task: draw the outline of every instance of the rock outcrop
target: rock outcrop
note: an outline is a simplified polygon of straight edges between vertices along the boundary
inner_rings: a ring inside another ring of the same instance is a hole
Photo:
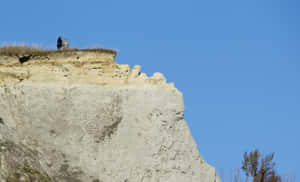
[[[51,54],[38,56],[27,56],[26,60],[20,61],[21,57],[11,56],[0,56],[0,181],[24,181],[95,182],[214,182],[220,181],[215,169],[207,164],[199,154],[196,145],[184,120],[184,106],[182,94],[172,84],[168,84],[162,74],[156,73],[151,77],[147,77],[145,73],[140,73],[140,66],[134,66],[131,71],[129,66],[116,64],[114,60],[116,53],[108,51],[72,51],[52,52]]]

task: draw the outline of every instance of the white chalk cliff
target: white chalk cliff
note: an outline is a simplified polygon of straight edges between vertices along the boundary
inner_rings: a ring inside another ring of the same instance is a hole
[[[86,51],[71,51],[53,52],[48,55],[0,56],[0,182],[10,179],[10,181],[33,181],[98,182],[221,182],[214,168],[207,164],[199,154],[196,144],[184,119],[184,107],[183,96],[172,84],[168,84],[162,74],[156,73],[151,77],[147,77],[145,73],[140,73],[140,66],[134,66],[131,71],[128,65],[115,64],[115,53],[111,51],[96,50]]]

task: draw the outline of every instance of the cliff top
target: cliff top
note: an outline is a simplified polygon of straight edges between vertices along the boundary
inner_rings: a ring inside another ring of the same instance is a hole
[[[57,54],[62,54],[78,52],[78,51],[85,52],[89,52],[106,53],[116,55],[117,53],[117,51],[110,49],[99,48],[85,49],[81,49],[73,48],[62,50],[58,50],[44,49],[35,47],[27,46],[3,46],[1,47],[0,48],[0,56],[14,56],[19,57],[29,55],[34,56],[38,56],[42,57],[43,56],[47,56]]]
[[[100,48],[96,49],[68,49],[60,51],[61,50],[46,50],[25,46],[9,46],[7,47],[0,47],[0,85],[2,84],[37,83],[39,84],[44,83],[52,83],[69,85],[78,84],[93,84],[105,86],[137,86],[141,87],[152,86],[158,86],[164,88],[168,88],[177,92],[177,90],[172,83],[167,83],[165,77],[160,73],[154,73],[153,76],[149,77],[144,73],[140,73],[141,67],[137,65],[130,69],[129,65],[122,65],[115,62],[116,51],[111,49],[104,49]]]

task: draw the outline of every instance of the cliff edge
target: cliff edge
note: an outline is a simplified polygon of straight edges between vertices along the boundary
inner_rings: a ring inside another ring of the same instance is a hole
[[[103,182],[119,181],[124,182],[220,182],[216,170],[205,162],[198,152],[196,144],[184,119],[184,106],[182,94],[171,84],[167,83],[163,75],[157,72],[151,77],[147,77],[145,73],[140,73],[140,66],[134,66],[131,71],[128,65],[115,64],[116,51],[102,50],[83,50],[55,51],[45,54],[0,55],[0,181],[26,181]]]

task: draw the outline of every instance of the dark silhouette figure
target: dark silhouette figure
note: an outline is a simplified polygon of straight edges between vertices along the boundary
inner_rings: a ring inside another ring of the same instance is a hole
[[[60,50],[61,50],[62,46],[62,40],[61,36],[59,36],[57,42],[57,49]]]

